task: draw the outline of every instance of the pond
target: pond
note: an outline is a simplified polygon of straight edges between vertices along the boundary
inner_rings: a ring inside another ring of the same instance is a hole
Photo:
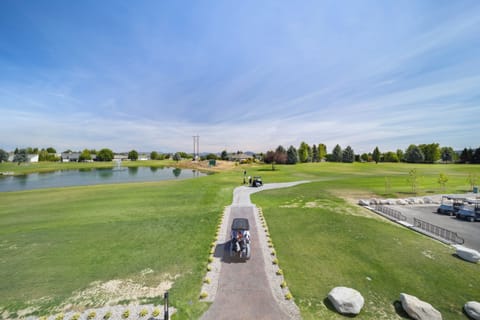
[[[208,175],[197,170],[166,167],[130,167],[126,168],[120,167],[114,168],[99,168],[72,170],[66,170],[44,173],[35,173],[17,176],[0,176],[0,192],[28,190],[44,188],[48,188],[102,184],[155,181],[164,180],[193,178]]]

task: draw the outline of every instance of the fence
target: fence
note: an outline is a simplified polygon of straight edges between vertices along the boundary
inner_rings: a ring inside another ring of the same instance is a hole
[[[416,218],[414,218],[414,226],[421,229],[426,231],[439,237],[447,240],[451,242],[459,244],[463,244],[464,243],[464,239],[458,236],[457,233],[437,226]]]
[[[406,217],[398,211],[389,207],[385,206],[377,205],[374,209],[385,214],[397,220],[398,221],[406,221]]]

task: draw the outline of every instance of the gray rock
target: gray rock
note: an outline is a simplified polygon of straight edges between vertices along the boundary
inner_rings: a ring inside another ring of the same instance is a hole
[[[405,200],[401,199],[400,199],[396,201],[396,204],[401,205],[406,205],[407,203]]]
[[[467,315],[471,318],[475,320],[480,320],[480,302],[474,301],[470,301],[465,304],[464,309]]]
[[[403,308],[407,313],[411,317],[416,320],[442,320],[441,313],[428,303],[420,300],[417,297],[403,293],[400,293],[400,300]]]
[[[328,295],[328,298],[338,312],[342,314],[359,314],[364,304],[364,299],[362,295],[356,290],[351,288],[345,287],[334,287]]]
[[[369,206],[370,202],[369,204],[369,201],[360,199],[358,203],[359,205],[364,206]]]
[[[480,259],[480,253],[477,251],[473,249],[468,248],[461,245],[454,245],[455,249],[456,248],[456,255],[463,259],[470,262],[477,263]]]

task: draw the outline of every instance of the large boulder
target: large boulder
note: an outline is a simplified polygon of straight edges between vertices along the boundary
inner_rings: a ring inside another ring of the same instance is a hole
[[[362,295],[356,290],[351,288],[345,287],[334,287],[328,295],[328,298],[338,312],[342,314],[351,314],[355,315],[359,314],[364,304],[364,299]]]
[[[470,262],[477,263],[480,259],[480,253],[477,251],[473,249],[465,247],[461,245],[453,245],[456,249],[456,255],[465,260]]]
[[[480,302],[474,301],[469,301],[471,302],[467,302],[464,307],[465,313],[472,319],[476,320],[480,320]]]
[[[410,317],[416,320],[442,320],[441,313],[428,303],[420,300],[417,297],[403,293],[400,293],[400,300],[403,308],[407,313]]]

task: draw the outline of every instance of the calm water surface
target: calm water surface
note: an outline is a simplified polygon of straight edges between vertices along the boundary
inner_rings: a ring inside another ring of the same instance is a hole
[[[28,190],[34,189],[89,185],[118,183],[156,181],[162,180],[183,179],[208,175],[196,170],[165,167],[132,167],[130,168],[98,168],[74,170],[65,170],[46,173],[36,173],[19,176],[0,176],[0,192]]]

